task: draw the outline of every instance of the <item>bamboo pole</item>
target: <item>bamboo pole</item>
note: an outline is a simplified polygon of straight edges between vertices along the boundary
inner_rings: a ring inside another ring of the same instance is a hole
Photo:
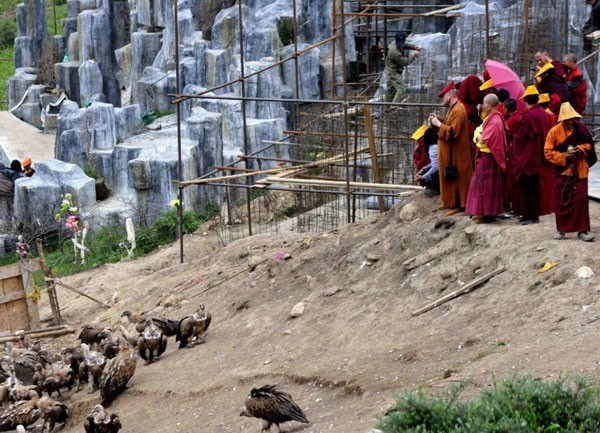
[[[323,186],[329,186],[346,187],[348,183],[345,181],[336,181],[316,180],[293,178],[283,178],[271,176],[260,180],[256,183],[262,184],[267,183],[284,183],[304,185]],[[392,184],[373,183],[363,182],[349,182],[349,186],[353,188],[369,188],[387,190],[401,190],[405,189],[422,191],[424,187],[412,185]]]
[[[55,280],[55,284],[56,284],[64,288],[73,292],[89,299],[97,303],[103,307],[106,308],[112,308],[107,304],[103,302],[102,302],[95,298],[89,295],[88,295],[81,291],[59,280]]]
[[[374,179],[376,183],[380,183],[381,181],[378,163],[377,154],[375,143],[372,119],[369,106],[366,105],[363,107],[365,119],[365,126],[367,131],[369,148],[370,150],[372,167],[373,171]],[[377,196],[380,213],[385,213],[385,205],[383,197]]]
[[[495,270],[489,273],[484,275],[473,281],[433,302],[411,313],[413,316],[417,316],[453,299],[463,294],[468,292],[482,284],[486,282],[490,279],[496,275],[505,271],[506,269],[503,265]]]

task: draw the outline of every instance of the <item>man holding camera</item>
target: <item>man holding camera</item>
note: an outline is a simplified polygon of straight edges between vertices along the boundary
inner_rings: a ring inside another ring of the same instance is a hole
[[[438,95],[447,109],[446,117],[440,117],[434,114],[430,114],[429,121],[432,126],[439,128],[438,135],[438,159],[440,178],[440,191],[441,205],[437,208],[446,210],[445,216],[453,215],[465,210],[468,191],[473,169],[472,169],[468,122],[466,109],[458,99],[458,92],[452,81]]]

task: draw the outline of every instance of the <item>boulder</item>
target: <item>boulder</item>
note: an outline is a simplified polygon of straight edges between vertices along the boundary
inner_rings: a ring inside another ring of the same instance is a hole
[[[82,62],[78,69],[79,82],[80,88],[80,106],[88,106],[92,101],[92,96],[97,94],[102,93],[103,81],[102,73],[96,61],[88,59]]]
[[[8,101],[8,105],[10,109],[14,108],[21,100],[27,91],[28,88],[36,82],[37,78],[37,71],[35,68],[27,67],[24,67],[15,69],[15,74],[9,79],[7,85]]]
[[[18,179],[15,183],[14,216],[16,224],[22,224],[25,230],[31,230],[35,232],[44,232],[48,229],[56,226],[55,214],[59,211],[63,195],[67,193],[71,193],[80,213],[85,217],[88,211],[96,201],[94,180],[86,176],[82,169],[75,165],[56,160],[47,160],[36,164],[36,173],[34,177]]]
[[[319,99],[321,95],[320,92],[320,65],[319,61],[320,51],[318,48],[309,51],[298,57],[299,94],[298,99]],[[291,89],[292,93],[292,98],[296,99],[296,69],[294,60],[290,60],[282,64],[282,71],[283,83]],[[282,59],[291,58],[294,52],[294,45],[288,45],[282,49],[281,56]],[[309,44],[299,44],[297,49],[302,50],[307,48]]]
[[[55,65],[55,69],[57,84],[65,93],[70,100],[79,102],[81,100],[80,95],[79,68],[79,61],[70,61]]]
[[[146,67],[151,66],[154,59],[157,55],[161,48],[161,33],[156,33],[136,32],[131,35],[131,48],[130,52],[131,58],[130,73],[126,85],[131,87],[131,103],[138,104],[143,112],[146,107],[145,100],[147,99],[145,94],[139,90],[139,81],[142,77]]]

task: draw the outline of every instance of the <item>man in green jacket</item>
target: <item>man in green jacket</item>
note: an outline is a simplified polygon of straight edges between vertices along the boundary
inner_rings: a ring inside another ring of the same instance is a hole
[[[395,40],[389,45],[387,54],[385,71],[387,76],[387,88],[385,96],[386,102],[392,102],[396,103],[406,101],[409,97],[408,88],[402,77],[403,69],[410,64],[420,56],[422,48],[406,42],[407,35],[406,32],[400,31],[395,34]],[[413,54],[409,56],[409,50],[414,50]]]

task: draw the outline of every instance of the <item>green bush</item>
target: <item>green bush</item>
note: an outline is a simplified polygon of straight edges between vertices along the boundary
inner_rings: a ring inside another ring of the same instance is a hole
[[[396,405],[387,412],[386,416],[379,420],[377,427],[385,433],[576,433],[600,433],[600,391],[583,378],[566,379],[562,378],[555,381],[541,381],[528,376],[518,378],[513,377],[484,391],[478,396],[467,402],[459,400],[460,388],[454,386],[441,397],[428,397],[422,391],[396,396]]]
[[[5,20],[0,22],[0,48],[2,49],[13,46],[15,37],[16,37],[17,31],[16,23],[13,21]]]

